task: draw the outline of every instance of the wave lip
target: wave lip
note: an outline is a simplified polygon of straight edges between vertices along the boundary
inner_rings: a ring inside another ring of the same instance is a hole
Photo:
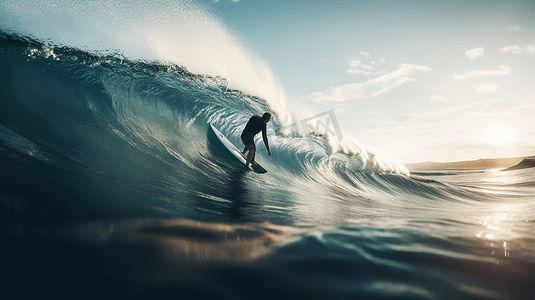
[[[157,61],[185,66],[191,73],[225,77],[230,87],[267,99],[274,110],[282,116],[286,111],[284,90],[273,75],[268,65],[260,58],[252,54],[201,2],[192,0],[148,0],[128,4],[114,1],[112,5],[105,1],[96,1],[70,0],[67,6],[62,0],[51,0],[46,3],[34,0],[26,1],[6,0],[0,8],[5,18],[0,25],[12,28],[24,34],[33,36],[41,40],[93,52],[111,51],[121,53],[127,59]]]

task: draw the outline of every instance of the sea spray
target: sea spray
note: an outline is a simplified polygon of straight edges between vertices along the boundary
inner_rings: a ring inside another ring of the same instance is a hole
[[[127,58],[134,59],[156,60],[185,66],[191,73],[222,77],[227,80],[229,87],[262,97],[270,103],[270,108],[281,118],[287,118],[284,91],[266,63],[260,58],[252,54],[244,46],[221,22],[214,17],[201,2],[189,0],[154,0],[130,2],[118,1],[92,1],[74,0],[28,1],[8,0],[0,4],[0,9],[6,17],[0,24],[41,39],[90,51],[118,51]]]
[[[29,50],[29,54],[57,58],[54,45],[65,45],[70,48],[75,47],[102,57],[109,56],[120,59],[133,60],[155,61],[160,69],[166,64],[170,66],[169,71],[180,71],[180,67],[194,74],[202,74],[207,80],[202,80],[204,84],[216,84],[260,97],[269,104],[265,109],[274,112],[278,118],[272,123],[289,124],[299,120],[294,113],[287,110],[284,90],[267,65],[262,59],[249,52],[240,40],[233,35],[201,2],[188,0],[174,1],[167,0],[157,1],[153,0],[128,3],[117,1],[90,1],[74,0],[66,1],[52,0],[47,2],[37,1],[7,1],[1,4],[0,8],[6,17],[0,25],[7,26],[35,37],[43,42],[45,46],[40,49],[34,48]],[[329,146],[323,154],[329,156],[340,151],[348,155],[357,163],[351,163],[353,170],[366,169],[408,174],[405,168],[391,159],[381,159],[372,151],[361,145],[354,139],[346,138],[343,142],[324,136],[319,138],[312,138],[312,143]],[[299,132],[298,136],[306,141],[305,149],[309,149],[311,138],[306,136],[306,132]],[[245,119],[233,117],[235,126],[241,127]],[[257,114],[261,108],[257,105],[252,111]],[[248,113],[250,109],[245,109],[243,113]],[[312,132],[313,136],[320,132]]]

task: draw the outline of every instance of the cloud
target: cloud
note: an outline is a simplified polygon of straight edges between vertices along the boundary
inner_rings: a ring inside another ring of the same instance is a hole
[[[434,95],[433,97],[432,95],[430,99],[434,102],[445,102],[449,100],[444,96],[440,95]]]
[[[469,71],[464,74],[460,75],[453,75],[454,80],[463,80],[467,78],[485,76],[499,76],[510,75],[511,71],[511,68],[507,65],[501,65],[500,70],[496,70],[474,71]]]
[[[432,71],[432,69],[426,66],[410,64],[399,64],[397,70],[369,80],[365,82],[348,84],[332,87],[324,91],[315,92],[308,95],[307,98],[315,102],[334,101],[343,101],[374,97],[383,94],[408,82],[415,81],[417,80],[407,76],[417,71],[426,72]]]
[[[499,87],[496,84],[492,83],[489,82],[489,83],[482,84],[474,86],[474,89],[477,94],[484,93],[488,93],[496,91]]]
[[[372,121],[364,126],[365,128],[375,130],[394,129],[398,127],[404,126],[410,126],[411,124],[419,121],[419,117],[414,114],[407,114],[401,115],[393,119],[389,120]]]
[[[365,52],[361,52],[359,53],[367,58],[369,58],[371,55],[369,53]]]
[[[497,100],[489,101],[486,107],[483,111],[487,113],[501,113],[506,112],[517,105],[518,105],[518,101],[508,99],[504,100],[503,99],[499,99]]]
[[[400,126],[416,119],[416,116],[414,115],[403,115],[394,119],[393,121],[387,122],[380,127],[385,128],[393,128],[398,127]]]
[[[523,100],[516,100],[518,101],[512,100],[497,100],[490,102],[486,109],[487,112],[498,112],[502,113],[506,111],[510,111],[524,113],[528,113],[532,112],[535,107],[535,96],[531,96]]]
[[[446,108],[438,111],[433,115],[440,115],[449,113],[468,109],[473,107],[475,105],[473,104],[466,104],[468,105],[464,105],[452,107]]]
[[[361,59],[356,58],[352,58],[354,59],[350,60],[350,67],[353,69],[348,69],[347,71],[348,73],[359,74],[364,74],[368,75],[372,73],[366,70],[371,70],[374,68],[370,66],[362,63]]]
[[[349,69],[348,68],[347,73],[354,74],[359,74],[370,75],[371,73],[371,72],[363,70],[357,69]]]
[[[535,54],[535,43],[532,43],[532,44],[522,47],[521,47],[518,45],[514,45],[505,47],[501,47],[500,49],[502,53],[511,52],[511,53],[516,55],[519,54]]]
[[[502,114],[507,112],[520,113],[525,114],[523,113],[528,113],[532,112],[535,107],[535,96],[531,96],[523,100],[501,99],[493,100],[488,102],[486,108],[485,106],[484,112],[489,113],[498,113]]]
[[[484,55],[484,50],[482,47],[478,47],[478,48],[466,50],[465,55],[469,57],[470,59],[474,59],[476,58]]]
[[[521,29],[519,26],[515,25],[511,26],[508,27],[508,32],[515,31],[517,31]]]
[[[373,69],[372,67],[368,65],[364,65],[360,59],[354,59],[350,61],[350,66],[355,68],[357,67],[361,67],[365,69]]]

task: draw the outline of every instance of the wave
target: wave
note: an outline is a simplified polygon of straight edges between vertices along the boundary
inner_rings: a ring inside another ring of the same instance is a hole
[[[101,83],[105,89],[114,93],[127,91],[128,85],[140,84],[132,82],[139,76],[149,76],[154,79],[153,84],[163,84],[172,89],[172,85],[180,82],[189,84],[194,83],[189,88],[198,92],[210,92],[206,95],[202,95],[201,98],[211,97],[201,108],[198,104],[203,100],[193,99],[190,104],[183,98],[181,102],[173,95],[167,95],[153,100],[171,104],[175,110],[178,104],[189,106],[193,104],[200,109],[210,109],[206,107],[218,101],[222,109],[226,109],[230,105],[240,104],[237,108],[256,112],[264,110],[278,110],[265,98],[254,96],[250,93],[230,88],[229,80],[225,77],[206,75],[197,75],[190,72],[184,67],[176,64],[161,63],[156,61],[138,60],[130,60],[119,53],[102,54],[98,52],[89,52],[74,48],[63,46],[56,46],[46,43],[3,29],[3,36],[4,46],[12,46],[17,45],[21,54],[31,59],[33,63],[37,63],[37,59],[48,60],[49,68],[65,68],[64,70],[79,68],[87,68],[77,72],[86,72],[85,76],[80,77],[87,83]],[[297,137],[296,142],[300,139],[309,146],[318,146],[328,152],[334,152],[332,145],[325,137],[319,137],[313,133],[309,137],[301,136]],[[110,78],[96,78],[96,74],[88,74],[92,71],[97,71],[96,67],[105,68],[109,72]],[[155,90],[159,86],[152,86],[143,91],[144,95],[155,96],[161,96]],[[234,115],[228,116],[215,116],[213,121],[229,121]],[[346,154],[356,154],[354,152],[362,152],[362,149],[337,150]],[[282,118],[279,117],[275,123],[275,130],[280,129]],[[380,165],[393,165],[380,161],[376,161],[371,164]],[[112,75],[125,75],[117,83],[117,78],[111,78]],[[364,158],[372,157],[374,153],[363,153]],[[181,111],[186,112],[189,107],[183,107]],[[231,125],[241,124],[242,120]],[[121,97],[135,96],[125,94]],[[296,145],[295,144],[286,146],[289,148]],[[169,98],[175,98],[170,103]],[[156,92],[151,94],[150,89]],[[177,80],[173,84],[171,80]],[[245,73],[244,78],[249,76]],[[362,165],[367,163],[362,161]]]
[[[508,172],[455,170],[409,173],[404,166],[385,160],[346,138],[343,143],[314,132],[306,134],[285,132],[285,125],[292,122],[281,90],[263,62],[251,55],[197,2],[164,0],[130,4],[115,3],[108,12],[105,1],[40,2],[7,0],[0,3],[0,13],[10,17],[0,22],[0,236],[9,294],[79,294],[79,290],[92,291],[96,297],[108,297],[116,291],[134,297],[169,298],[181,295],[211,298],[261,297],[282,298],[296,291],[311,298],[391,297],[436,298],[437,287],[451,298],[522,298],[533,293],[533,262],[533,173],[530,168]],[[273,155],[269,158],[261,145],[256,159],[269,171],[264,175],[248,172],[222,147],[207,125],[213,122],[235,145],[242,145],[239,136],[250,115],[273,111],[268,134]],[[213,57],[206,44],[213,40],[217,50],[231,49],[230,55]],[[36,29],[30,20],[46,20]],[[188,32],[200,32],[200,37],[183,36]],[[80,26],[60,26],[66,21]],[[324,285],[335,277],[338,283]],[[182,21],[172,25],[173,16]],[[162,42],[146,45],[147,40]]]
[[[267,99],[280,116],[285,112],[284,91],[264,61],[246,49],[242,43],[225,27],[203,3],[193,0],[151,0],[132,3],[124,3],[117,1],[96,1],[70,0],[67,5],[63,0],[52,0],[45,3],[41,1],[15,1],[7,0],[0,7],[5,19],[0,22],[0,26],[15,29],[21,33],[52,44],[63,45],[92,52],[115,52],[126,58],[137,60],[157,61],[186,66],[191,73],[223,77],[231,87]]]
[[[412,178],[402,165],[381,160],[372,153],[350,142],[338,143],[327,136],[313,133],[304,135],[286,134],[282,121],[272,103],[263,98],[247,92],[231,88],[227,78],[193,73],[182,65],[145,60],[132,60],[119,53],[90,52],[75,48],[46,43],[4,28],[0,34],[2,82],[1,142],[3,155],[11,159],[42,164],[39,168],[53,169],[62,174],[68,174],[68,185],[83,186],[82,190],[94,188],[86,197],[117,200],[117,206],[126,200],[129,206],[147,207],[164,214],[173,214],[186,208],[193,209],[197,204],[177,203],[176,198],[194,200],[200,197],[224,202],[238,198],[272,197],[280,210],[303,199],[320,197],[336,201],[340,199],[381,199],[385,201],[406,201],[415,195],[422,203],[430,199],[456,201],[467,192],[448,186],[440,186]],[[270,110],[275,114],[267,129],[273,155],[269,158],[261,146],[255,159],[269,171],[261,177],[248,176],[210,134],[208,123],[212,123],[236,145],[241,145],[240,134],[249,117]],[[284,204],[283,199],[293,199]]]

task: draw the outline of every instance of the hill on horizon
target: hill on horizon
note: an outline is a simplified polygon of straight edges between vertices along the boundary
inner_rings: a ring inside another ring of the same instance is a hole
[[[531,156],[533,157],[528,157],[524,159],[518,164],[514,166],[501,170],[502,171],[509,171],[516,170],[520,169],[531,168],[535,167],[535,156]]]
[[[535,156],[528,156],[524,157],[507,158],[485,159],[481,159],[468,161],[450,162],[438,163],[440,162],[428,162],[405,164],[408,169],[480,169],[503,168],[510,168],[519,164],[525,159],[535,159]]]

